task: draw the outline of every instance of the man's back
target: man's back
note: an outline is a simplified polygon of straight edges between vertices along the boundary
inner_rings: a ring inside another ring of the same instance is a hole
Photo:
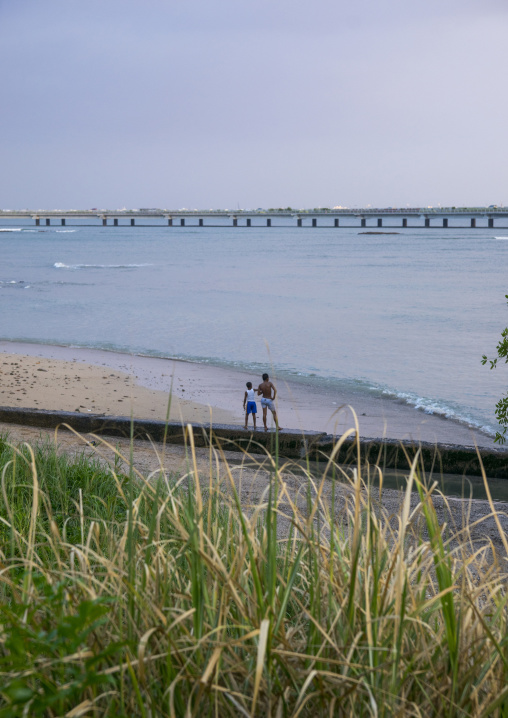
[[[272,389],[275,393],[275,388],[271,381],[265,380],[260,384],[258,388],[258,392],[265,398],[270,399],[272,398]]]

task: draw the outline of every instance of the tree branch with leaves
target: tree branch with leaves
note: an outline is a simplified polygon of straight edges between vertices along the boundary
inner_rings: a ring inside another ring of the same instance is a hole
[[[495,442],[503,445],[506,441],[506,435],[508,428],[508,393],[500,399],[496,405],[495,414],[500,426],[503,427],[502,430],[496,432]],[[508,327],[501,332],[501,339],[496,347],[497,357],[493,359],[489,359],[486,355],[482,355],[482,365],[490,363],[490,369],[496,368],[499,360],[503,361],[508,364]],[[505,296],[508,301],[508,295],[505,295]]]

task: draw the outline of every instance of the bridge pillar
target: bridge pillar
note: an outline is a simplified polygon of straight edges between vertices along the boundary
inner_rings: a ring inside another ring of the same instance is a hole
[[[116,218],[114,218],[114,226],[118,226],[118,219]]]
[[[377,226],[380,227],[384,226],[383,225],[382,218],[378,218],[377,222]]]
[[[361,227],[366,227],[366,218],[361,218]]]
[[[66,224],[66,220],[65,218],[61,218],[61,226],[65,226]],[[47,224],[49,224],[49,220],[48,219]]]
[[[302,227],[302,218],[297,218],[297,227]]]
[[[443,218],[443,228],[447,228],[448,226],[448,218]]]
[[[107,226],[107,218],[102,218],[102,226]]]
[[[246,222],[246,226],[249,227],[251,227],[251,218],[247,218]]]
[[[490,228],[494,228],[494,218],[492,217],[488,219],[488,227]]]
[[[317,225],[317,220],[318,219],[314,218],[312,220],[312,227],[316,227]]]
[[[236,217],[234,217],[233,220],[233,227],[237,227],[238,225],[238,221]]]
[[[40,218],[36,217],[35,220],[35,226],[40,226]]]
[[[173,220],[172,218],[168,218],[168,226],[173,226]]]
[[[50,226],[50,218],[46,218],[45,222],[46,226]]]
[[[403,218],[402,221],[402,226],[403,228],[407,228],[407,218]]]
[[[430,218],[425,218],[425,227],[430,227]]]
[[[267,222],[266,226],[269,227],[271,227],[271,218],[267,218]]]
[[[181,218],[180,223],[181,226],[185,226],[185,218]]]
[[[335,218],[334,221],[334,227],[339,227],[339,218]]]
[[[476,226],[476,218],[471,218],[471,220],[470,224],[471,228],[475,228]]]
[[[135,226],[135,219],[133,218],[131,218],[130,222],[130,226]]]
[[[203,218],[200,218],[199,221],[199,226],[202,227],[203,227]]]

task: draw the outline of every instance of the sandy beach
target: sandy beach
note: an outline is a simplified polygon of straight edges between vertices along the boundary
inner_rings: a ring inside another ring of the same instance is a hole
[[[89,413],[164,420],[167,416],[170,395],[169,420],[189,422],[211,422],[243,425],[243,398],[246,381],[251,380],[255,387],[261,378],[246,372],[203,364],[80,348],[6,342],[0,342],[0,405],[5,406],[74,411]],[[278,388],[277,403],[281,426],[288,429],[324,431],[338,435],[354,425],[353,413],[346,405],[352,405],[358,417],[361,436],[367,438],[382,437],[470,445],[476,441],[479,446],[494,446],[491,438],[466,426],[439,416],[426,414],[402,402],[371,396],[335,394],[311,385],[278,380],[276,376],[272,377]],[[258,406],[258,426],[261,422],[260,406]]]
[[[170,415],[171,420],[210,422],[210,415],[216,423],[243,424],[243,388],[247,380],[257,379],[243,372],[185,362],[126,355],[77,348],[4,343],[0,344],[0,405],[74,411],[163,419],[167,416],[169,394],[172,388]],[[403,404],[372,397],[356,405],[361,435],[367,437],[409,438],[469,445],[475,440],[481,446],[492,446],[492,440],[455,422],[423,413]],[[333,416],[337,405],[351,399],[313,391],[311,387],[276,381],[279,389],[278,410],[286,428],[340,432],[352,425],[352,414],[348,410]],[[84,450],[109,462],[114,462],[114,452],[106,436],[95,449],[88,444],[90,437],[32,427],[0,424],[0,431],[7,433],[13,442],[57,439],[59,450],[78,454]],[[481,520],[474,532],[473,543],[483,542],[487,535],[502,552],[503,546],[487,501],[474,499],[470,504],[459,499],[441,499],[437,497],[434,502],[441,520],[461,525],[467,508],[473,520]],[[134,468],[146,476],[158,471],[161,460],[166,470],[185,474],[189,469],[189,458],[184,446],[155,446],[137,439],[134,443]],[[247,506],[261,501],[267,485],[267,472],[258,469],[252,470],[243,466],[243,455],[226,451],[225,458],[239,465],[233,471],[242,489],[242,501]],[[401,491],[385,489],[382,504],[391,512],[396,512],[401,499]],[[198,468],[204,478],[209,476],[209,449],[196,449]],[[285,479],[295,496],[301,491],[300,479],[288,475]],[[115,439],[114,444],[125,457],[129,456],[129,439]],[[506,511],[506,503],[495,503],[499,511]],[[325,495],[331,490],[327,484]]]

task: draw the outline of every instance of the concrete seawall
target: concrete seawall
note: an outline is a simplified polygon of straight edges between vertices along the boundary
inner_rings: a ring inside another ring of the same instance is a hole
[[[415,442],[404,440],[368,439],[364,438],[359,440],[362,461],[385,468],[407,470],[419,449],[420,453],[418,464],[425,472],[432,472],[436,474],[456,474],[471,476],[482,476],[481,466],[483,466],[487,477],[508,479],[508,451],[500,449],[478,449],[473,446],[464,446],[449,444],[433,444],[429,442]],[[310,447],[309,456],[313,458],[330,456],[337,442],[330,436],[323,436]],[[336,456],[336,462],[340,464],[356,464],[358,449],[355,440],[346,440]]]
[[[128,417],[115,417],[93,414],[83,414],[76,412],[54,411],[20,408],[0,407],[0,422],[49,429],[68,426],[80,433],[91,433],[99,435],[128,438],[132,435],[136,439],[151,439],[156,442],[165,441],[169,444],[182,444],[186,442],[186,428],[179,422],[170,422],[136,419],[132,420]],[[277,438],[275,432],[247,431],[235,425],[228,425],[213,423],[212,440],[226,450],[240,448],[254,453],[275,452]],[[323,438],[326,434],[319,432],[300,432],[282,431],[278,437],[278,446],[280,455],[289,458],[300,458],[309,452],[312,444]],[[210,442],[210,425],[193,423],[194,444],[199,447],[208,446]]]
[[[419,465],[427,472],[481,476],[480,457],[488,477],[508,479],[508,451],[501,449],[478,450],[473,446],[462,446],[421,442],[402,441],[362,438],[359,443],[362,460],[381,467],[407,470],[416,453],[420,449]],[[70,412],[0,407],[0,422],[49,429],[70,427],[79,433],[121,437],[129,437],[173,444],[184,444],[187,440],[186,431],[181,423],[145,420]],[[202,424],[192,424],[195,446],[208,446],[210,441],[226,450],[242,449],[254,453],[266,452],[274,454],[277,449],[280,456],[299,460],[307,456],[313,460],[326,460],[332,452],[338,438],[318,432],[294,432],[283,429],[278,436],[273,432],[252,432],[233,425],[214,424],[211,432],[209,426]],[[334,459],[341,464],[357,464],[357,443],[352,439],[347,439]]]

